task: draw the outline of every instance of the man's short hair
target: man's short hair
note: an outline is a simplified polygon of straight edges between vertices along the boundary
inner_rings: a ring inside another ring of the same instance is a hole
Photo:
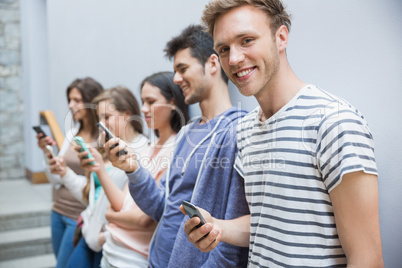
[[[203,12],[201,20],[207,31],[213,36],[215,22],[218,17],[223,14],[234,8],[246,5],[250,5],[255,7],[261,10],[266,13],[271,23],[271,28],[273,36],[281,25],[285,25],[289,32],[291,27],[291,17],[285,9],[283,3],[279,0],[214,0],[207,4]]]
[[[218,55],[213,48],[214,43],[213,42],[212,36],[205,32],[203,28],[199,25],[191,25],[183,30],[181,34],[171,39],[167,44],[164,50],[167,57],[172,60],[177,52],[184,49],[189,48],[191,56],[197,59],[200,64],[204,67],[209,58],[213,54]],[[221,69],[221,75],[223,80],[227,83],[228,79],[222,68]]]

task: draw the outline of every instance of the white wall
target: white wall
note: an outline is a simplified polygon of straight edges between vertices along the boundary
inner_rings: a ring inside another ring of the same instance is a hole
[[[402,170],[398,168],[402,161],[402,128],[398,117],[402,115],[402,106],[399,102],[402,98],[402,56],[400,50],[402,42],[402,20],[400,16],[402,5],[401,1],[385,0],[339,0],[335,1],[303,0],[285,0],[294,17],[288,50],[288,58],[294,70],[304,81],[315,84],[349,101],[364,114],[369,124],[376,143],[376,156],[379,170],[380,216],[384,256],[386,267],[399,267],[402,262],[402,233],[399,229],[402,224],[402,196],[398,193],[402,186]],[[127,86],[138,96],[138,85],[144,77],[154,72],[172,69],[172,64],[162,56],[166,41],[177,34],[190,23],[198,23],[203,7],[209,1],[168,0],[139,1],[129,0],[89,0],[83,1],[47,1],[49,53],[50,106],[54,111],[58,120],[62,123],[67,112],[65,89],[73,79],[89,75],[100,81],[106,88],[119,84]],[[257,104],[253,99],[240,97],[235,88],[231,88],[233,104],[239,107],[238,100],[243,108],[251,109]],[[39,62],[37,68],[42,68]]]
[[[24,157],[25,163],[25,167],[34,172],[39,172],[43,170],[42,163],[43,158],[37,146],[36,139],[36,135],[31,126],[39,124],[39,111],[54,108],[50,106],[49,90],[48,53],[46,10],[46,0],[39,0],[35,1],[27,0],[20,0],[21,22],[21,40],[23,77],[24,99],[24,124],[25,128],[24,135],[25,152]],[[44,127],[45,132],[50,133],[50,131]]]
[[[402,171],[399,167],[402,162],[402,127],[401,123],[402,109],[400,102],[402,98],[402,54],[401,50],[402,38],[402,19],[400,15],[402,8],[402,2],[389,0],[383,1],[369,0],[307,1],[287,0],[289,9],[294,15],[293,25],[288,53],[289,60],[294,70],[304,81],[315,84],[347,100],[364,114],[374,137],[376,158],[379,172],[380,220],[385,267],[401,267],[402,259],[402,234],[400,230],[402,223],[402,197],[399,193],[402,189]]]
[[[138,97],[139,85],[143,78],[157,71],[172,70],[172,63],[165,59],[163,50],[167,41],[172,37],[178,34],[185,27],[191,23],[198,23],[203,8],[208,1],[188,1],[184,0],[156,1],[144,1],[122,0],[117,1],[103,0],[95,0],[77,1],[48,1],[50,73],[50,82],[52,90],[51,98],[56,111],[57,119],[62,120],[68,110],[64,94],[67,85],[76,78],[89,75],[101,82],[105,89],[119,84],[129,87]]]

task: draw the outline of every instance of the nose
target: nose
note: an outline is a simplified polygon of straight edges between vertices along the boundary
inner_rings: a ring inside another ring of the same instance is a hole
[[[230,65],[234,65],[238,64],[243,61],[244,61],[245,57],[243,53],[240,49],[236,48],[236,46],[232,46],[230,49],[229,62]]]
[[[177,72],[176,71],[174,75],[173,82],[178,85],[183,81],[183,80],[182,76]]]
[[[73,108],[75,106],[75,102],[72,100],[70,100],[68,104],[69,109]]]
[[[150,111],[149,110],[148,104],[144,103],[142,106],[141,111],[144,115],[145,114]]]

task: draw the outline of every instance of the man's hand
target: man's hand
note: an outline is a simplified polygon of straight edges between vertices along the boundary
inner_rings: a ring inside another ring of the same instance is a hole
[[[108,141],[104,144],[106,153],[108,154],[110,162],[112,163],[112,165],[118,168],[123,170],[128,173],[130,173],[134,172],[138,169],[139,165],[136,157],[134,152],[132,152],[125,142],[117,138],[113,138]],[[129,153],[125,154],[121,154],[123,155],[118,154],[120,150],[125,150]]]
[[[189,243],[190,242],[197,248],[202,252],[209,252],[217,246],[221,240],[221,235],[222,231],[214,220],[214,218],[208,212],[201,208],[197,207],[199,211],[200,211],[206,222],[207,223],[198,228],[194,228],[200,223],[200,217],[195,217],[191,218],[185,223],[184,230],[188,238]],[[180,209],[183,214],[187,215],[182,205]]]

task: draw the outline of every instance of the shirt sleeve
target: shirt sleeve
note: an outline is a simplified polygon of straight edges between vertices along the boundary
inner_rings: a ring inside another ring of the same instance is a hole
[[[74,171],[67,167],[67,171],[64,177],[60,178],[61,182],[70,192],[78,201],[85,205],[88,205],[88,203],[83,201],[83,190],[84,188],[87,184],[87,178],[84,176],[76,174]]]
[[[349,107],[343,107],[346,105],[339,105],[342,106],[331,114],[324,118],[318,130],[317,149],[317,164],[322,174],[322,178],[329,192],[331,191],[341,182],[343,175],[353,172],[362,171],[368,174],[378,175],[377,170],[374,153],[374,144],[372,135],[365,120],[360,114]]]
[[[236,155],[235,164],[234,163],[234,168],[239,174],[242,178],[244,178],[244,174],[243,167],[242,159],[240,154],[239,151]]]
[[[127,174],[129,181],[129,187],[130,193],[133,198],[142,211],[155,220],[159,222],[163,212],[165,204],[165,189],[166,181],[165,179],[166,175],[164,175],[160,181],[159,187],[156,182],[148,170],[140,166],[139,169],[132,173]],[[142,198],[145,196],[147,198]]]

